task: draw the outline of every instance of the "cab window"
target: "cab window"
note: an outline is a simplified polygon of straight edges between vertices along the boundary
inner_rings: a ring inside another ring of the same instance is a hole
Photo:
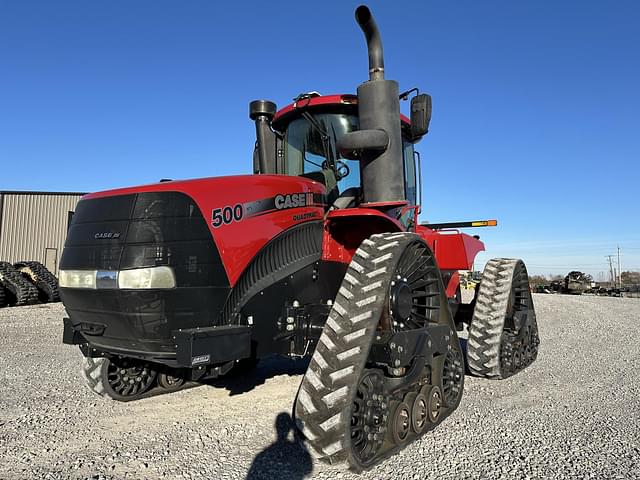
[[[302,117],[294,120],[287,126],[284,145],[285,165],[285,175],[303,175],[323,182],[327,187],[332,188],[327,184],[333,176],[333,182],[336,182],[328,162],[328,158],[336,158],[338,170],[341,162],[348,167],[343,172],[349,171],[347,175],[337,181],[337,187],[340,193],[349,188],[360,186],[359,161],[343,159],[337,154],[336,141],[344,134],[358,129],[358,121],[355,115],[323,113],[313,114],[313,119],[328,136],[328,140],[323,140],[321,132],[306,118]]]
[[[410,205],[417,205],[417,195],[416,174],[414,154],[414,148],[413,144],[405,140],[403,143],[404,171],[405,181],[405,193]]]

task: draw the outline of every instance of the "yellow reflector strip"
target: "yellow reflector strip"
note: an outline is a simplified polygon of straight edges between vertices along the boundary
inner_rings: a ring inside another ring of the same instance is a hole
[[[494,226],[497,226],[497,220],[487,220],[483,221],[477,221],[471,222],[471,226],[474,227]]]

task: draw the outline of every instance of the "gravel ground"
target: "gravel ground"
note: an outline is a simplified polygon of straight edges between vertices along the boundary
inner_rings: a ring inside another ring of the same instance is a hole
[[[385,478],[411,479],[434,478],[640,478],[640,345],[634,338],[640,318],[640,299],[550,295],[535,295],[542,344],[538,361],[522,373],[502,382],[467,377],[464,397],[458,410],[440,427],[375,468],[359,476],[312,462],[307,452],[291,440],[289,411],[305,365],[286,360],[263,361],[252,377],[196,387],[167,395],[157,395],[127,404],[104,400],[85,389],[77,374],[81,358],[77,348],[61,345],[61,304],[5,309],[0,310],[0,479],[45,478],[139,479],[143,478],[292,479]],[[279,440],[275,428],[276,418],[280,427]]]

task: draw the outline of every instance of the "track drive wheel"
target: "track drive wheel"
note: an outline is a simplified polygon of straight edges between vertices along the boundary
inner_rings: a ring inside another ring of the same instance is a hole
[[[494,379],[506,378],[522,370],[534,361],[537,356],[539,341],[537,325],[533,302],[529,287],[527,270],[522,260],[498,258],[488,262],[483,273],[469,330],[467,362],[471,373],[478,376]]]
[[[370,354],[373,342],[384,342],[385,335],[400,338],[422,332],[438,332],[437,342],[453,349],[460,348],[438,268],[429,246],[417,235],[409,233],[375,234],[362,242],[351,261],[298,392],[294,409],[297,426],[307,441],[310,451],[325,463],[344,464],[356,472],[369,468],[416,438],[416,427],[423,435],[426,431],[425,422],[432,428],[436,425],[425,421],[428,402],[423,401],[416,407],[420,385],[431,379],[423,365],[411,363],[414,370],[420,368],[423,374],[403,379],[405,369],[375,360]],[[440,400],[438,422],[452,412],[454,408],[445,408]],[[442,382],[442,361],[438,360],[439,372],[433,374],[433,384]],[[389,374],[395,382],[406,382],[401,389],[391,386]],[[406,348],[409,343],[389,348]],[[411,361],[425,362],[424,356]],[[444,359],[444,350],[437,358]]]
[[[139,399],[153,384],[157,374],[148,364],[128,359],[120,359],[115,362],[107,358],[101,357],[99,358],[84,358],[81,372],[89,388],[95,393],[104,397],[123,402]]]

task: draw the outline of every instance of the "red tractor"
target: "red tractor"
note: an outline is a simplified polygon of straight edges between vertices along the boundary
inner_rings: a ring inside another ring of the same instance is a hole
[[[370,79],[357,88],[357,95],[321,96],[314,92],[298,96],[294,103],[278,111],[272,101],[253,101],[249,108],[257,133],[253,175],[174,181],[89,194],[82,198],[73,217],[60,266],[61,295],[68,317],[64,319],[64,343],[79,345],[84,357],[84,371],[89,387],[97,393],[121,401],[134,400],[156,385],[167,390],[177,389],[186,381],[217,377],[271,355],[310,356],[310,362],[299,389],[294,408],[297,426],[319,458],[330,463],[343,462],[356,471],[367,468],[435,427],[458,407],[463,390],[466,357],[470,373],[491,378],[506,378],[535,361],[539,340],[526,269],[521,260],[495,259],[488,262],[472,305],[461,305],[458,270],[468,270],[484,243],[451,227],[481,226],[492,222],[419,225],[420,198],[419,163],[413,146],[427,133],[431,112],[431,97],[418,93],[411,98],[411,119],[400,115],[400,102],[417,89],[400,94],[397,82],[385,79],[380,35],[368,7],[360,6],[355,15],[368,43]],[[463,351],[456,332],[468,323],[467,352]]]

